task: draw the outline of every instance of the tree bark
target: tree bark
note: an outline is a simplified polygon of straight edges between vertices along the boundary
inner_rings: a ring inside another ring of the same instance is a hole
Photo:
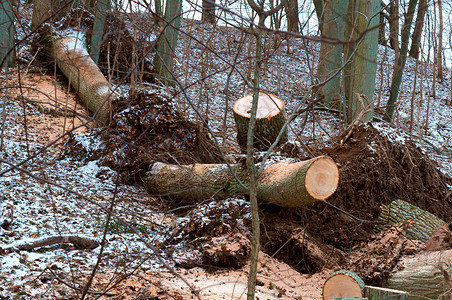
[[[415,25],[413,32],[413,34],[411,46],[410,50],[409,55],[410,56],[417,59],[419,55],[419,46],[423,29],[424,25],[424,20],[427,8],[427,0],[419,0],[419,5],[416,18]]]
[[[95,19],[93,27],[91,42],[90,49],[90,54],[94,62],[94,63],[98,64],[99,56],[104,32],[106,16],[108,4],[108,0],[97,0],[96,7]]]
[[[0,0],[0,69],[13,66],[15,62],[15,52],[14,47],[15,41],[14,18],[14,14],[12,8],[12,4],[10,0]]]
[[[202,21],[207,22],[213,24],[215,23],[215,8],[216,10],[215,4],[215,0],[203,0],[202,3]]]
[[[364,297],[369,300],[382,300],[386,299],[397,300],[409,300],[409,293],[404,291],[390,289],[378,287],[370,286],[365,286],[364,289]]]
[[[110,91],[110,86],[108,82],[97,66],[90,57],[86,50],[83,46],[84,42],[79,35],[85,35],[81,32],[69,31],[66,37],[56,41],[52,47],[52,53],[56,61],[58,66],[68,79],[81,99],[90,111],[94,114],[96,119],[104,124],[108,123],[112,114],[112,108],[111,103],[114,96]]]
[[[266,167],[257,177],[257,196],[260,200],[285,207],[296,207],[310,204],[317,201],[324,200],[331,196],[337,188],[339,175],[337,166],[331,158],[324,156],[320,156],[307,161],[293,163],[279,162]],[[143,181],[146,188],[150,193],[175,198],[197,199],[214,197],[219,198],[227,198],[239,194],[248,194],[245,190],[238,184],[226,166],[222,164],[199,164],[184,166],[170,165],[157,162],[146,175]],[[248,185],[249,179],[249,170],[245,169],[239,165],[233,165],[233,169],[239,178]]]
[[[442,2],[441,0],[437,0],[438,5],[439,27],[438,37],[437,52],[437,67],[438,71],[437,73],[439,81],[442,82],[443,78],[443,58],[442,60],[443,54],[442,56],[443,50],[443,29],[444,31],[443,20]]]
[[[163,83],[167,85],[174,85],[175,83],[173,73],[172,75],[173,62],[175,54],[174,53],[176,47],[178,35],[178,31],[180,24],[180,18],[182,10],[182,0],[168,0],[166,4],[164,29],[158,40],[156,48],[156,53],[154,61],[154,68],[155,72]]]
[[[323,31],[323,7],[324,1],[322,0],[313,0],[317,17],[318,18],[319,30],[321,34]]]
[[[276,139],[284,124],[286,119],[283,101],[274,95],[263,93],[259,93],[258,103],[254,133],[254,140],[253,147],[261,151],[267,150]],[[236,123],[237,133],[237,140],[242,152],[246,152],[248,130],[250,119],[251,106],[253,98],[253,94],[251,94],[239,99],[234,103],[233,108],[234,118]],[[287,128],[278,143],[279,144],[287,143]]]
[[[353,124],[358,118],[358,121],[366,122],[372,120],[373,116],[373,98],[375,90],[375,84],[377,65],[378,35],[379,16],[377,14],[380,9],[380,0],[367,0],[365,1],[349,0],[348,19],[345,35],[350,42],[345,47],[345,61],[354,53],[352,60],[344,69],[344,78],[346,105],[346,117],[347,124]],[[358,45],[358,41],[362,38],[361,42]],[[366,36],[362,37],[363,33]]]
[[[396,1],[390,1],[389,6],[389,18],[390,16],[389,25],[389,34],[390,44],[391,48],[395,51],[395,57],[397,61],[397,59],[400,51],[399,40],[399,19],[400,21],[399,12],[399,0],[394,0]]]
[[[402,200],[395,200],[389,205],[382,205],[382,210],[378,219],[381,225],[378,225],[379,229],[383,229],[387,225],[393,225],[401,223],[406,229],[406,236],[411,239],[419,240],[426,243],[437,230],[439,228],[445,224],[445,222],[434,215],[411,204]]]
[[[398,97],[404,69],[406,61],[410,34],[410,30],[415,10],[417,4],[417,0],[409,0],[408,10],[402,30],[400,54],[395,62],[393,75],[391,83],[390,94],[385,114],[383,118],[385,121],[392,122],[393,116],[395,109],[395,104]]]
[[[329,78],[340,68],[343,62],[342,58],[344,34],[346,23],[346,17],[348,4],[348,0],[334,0],[326,2],[323,11],[323,27],[321,37],[321,44],[319,58],[319,63],[317,69],[317,77],[320,82],[326,81]],[[341,78],[339,73],[317,89],[317,98],[327,106],[333,108],[338,109],[342,106],[340,105],[341,85]]]
[[[284,6],[286,14],[287,24],[287,30],[291,32],[298,33],[299,33],[299,25],[298,4],[298,0],[286,0]]]
[[[452,296],[451,292],[452,284],[449,277],[452,271],[452,250],[443,251],[423,252],[413,256],[407,256],[403,257],[400,264],[402,267],[389,278],[385,285],[385,287],[407,291],[418,299],[448,299]]]

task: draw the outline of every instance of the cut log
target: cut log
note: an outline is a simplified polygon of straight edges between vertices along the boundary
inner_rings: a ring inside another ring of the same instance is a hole
[[[382,205],[382,210],[378,219],[381,223],[378,228],[380,229],[384,229],[385,225],[393,225],[401,223],[406,229],[406,235],[411,239],[419,240],[423,242],[427,242],[436,230],[445,224],[445,222],[434,215],[411,204],[402,200],[395,200],[389,205]]]
[[[452,250],[445,251],[426,251],[416,255],[402,258],[399,270],[392,275],[385,284],[387,288],[403,290],[409,292],[410,296],[415,299],[450,299],[451,295],[452,283],[450,279],[452,269]]]
[[[323,287],[322,294],[324,300],[331,300],[335,297],[354,298],[363,298],[363,290],[365,285],[363,281],[359,276],[352,272],[345,270],[341,270],[332,274],[325,282]]]
[[[276,139],[286,120],[283,101],[274,95],[265,93],[259,93],[258,104],[255,129],[254,134],[254,147],[260,151],[267,150]],[[247,139],[247,135],[249,124],[251,108],[253,99],[253,94],[250,94],[236,101],[233,106],[233,112],[237,130],[237,140],[240,147],[243,152],[246,152]],[[286,128],[278,144],[281,144],[287,142],[287,130]]]
[[[259,174],[257,191],[257,195],[260,200],[286,207],[297,207],[328,198],[334,193],[338,185],[339,175],[337,166],[331,158],[326,156],[321,156],[306,161],[293,163],[279,162],[268,166]],[[144,185],[151,194],[164,195],[181,199],[185,198],[194,199],[215,197],[221,199],[227,198],[237,194],[246,194],[245,190],[238,184],[226,164],[198,164],[183,166],[172,165],[161,163],[155,163],[144,179]],[[249,180],[248,171],[240,165],[233,165],[232,168],[240,180],[246,184]]]
[[[93,114],[97,112],[95,119],[104,124],[108,123],[112,114],[112,108],[111,104],[115,95],[111,93],[110,85],[95,63],[94,63],[84,46],[85,42],[82,38],[84,33],[69,30],[64,38],[57,40],[53,45],[52,52],[58,66],[68,79],[81,99],[87,107]]]
[[[365,286],[364,289],[364,293],[365,297],[369,300],[384,300],[388,299],[395,300],[408,300],[410,299],[409,294],[408,292],[397,290],[379,287],[369,286]]]

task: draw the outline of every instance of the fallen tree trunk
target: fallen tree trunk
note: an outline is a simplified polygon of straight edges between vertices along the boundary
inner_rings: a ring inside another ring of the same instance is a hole
[[[261,151],[268,149],[276,139],[286,120],[283,101],[274,95],[263,93],[259,93],[259,97],[254,134],[254,148],[255,148]],[[237,140],[242,152],[246,152],[247,140],[247,135],[251,113],[251,109],[253,98],[253,93],[237,100],[233,106],[233,112],[237,130]],[[286,128],[278,144],[281,144],[287,142],[287,130]]]
[[[406,227],[406,236],[411,239],[419,240],[423,242],[427,242],[436,230],[445,224],[445,222],[434,215],[416,206],[402,200],[395,200],[389,205],[382,205],[382,209],[378,221],[380,222],[379,229],[384,229],[386,225],[402,224],[402,226]]]
[[[330,157],[321,156],[306,161],[293,163],[281,162],[275,163],[267,167],[259,174],[257,191],[257,195],[260,200],[286,207],[296,207],[309,204],[313,202],[326,199],[334,193],[338,185],[339,175],[337,165]],[[238,184],[225,164],[198,164],[183,166],[155,163],[144,179],[144,185],[150,193],[169,196],[173,198],[189,198],[193,199],[210,197],[223,198],[231,197],[235,194],[248,194],[245,190]],[[248,171],[240,165],[232,165],[233,169],[239,179],[246,184],[249,180]]]
[[[110,85],[104,76],[89,55],[87,51],[84,47],[85,42],[80,37],[84,35],[82,32],[68,31],[66,37],[60,39],[55,42],[52,47],[52,53],[56,61],[58,66],[68,79],[81,99],[87,107],[94,115],[96,112],[95,119],[107,125],[112,114],[112,101],[115,95],[110,93]]]
[[[427,251],[414,256],[402,257],[402,263],[403,269],[396,272],[386,282],[385,286],[392,289],[399,289],[409,292],[411,297],[418,299],[448,299],[451,295],[452,284],[450,276],[452,269],[452,250],[444,251]]]

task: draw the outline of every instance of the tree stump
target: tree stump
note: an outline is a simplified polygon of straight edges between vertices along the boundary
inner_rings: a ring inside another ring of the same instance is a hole
[[[296,207],[306,205],[316,201],[325,200],[334,193],[338,185],[339,175],[337,165],[330,157],[321,156],[309,160],[295,163],[280,162],[269,165],[258,176],[257,196],[260,200],[285,207]],[[153,194],[170,196],[171,198],[188,199],[204,199],[212,197],[222,199],[239,194],[247,194],[247,191],[240,186],[232,175],[226,164],[199,164],[182,166],[156,163],[143,179],[144,184],[149,193]],[[249,171],[240,165],[233,165],[232,168],[240,180],[246,185],[249,181]]]
[[[267,150],[276,139],[286,120],[283,100],[274,95],[266,93],[259,93],[259,98],[256,119],[256,124],[254,134],[254,148],[261,151]],[[237,100],[233,106],[233,112],[237,130],[237,140],[242,152],[246,153],[248,127],[251,115],[251,110],[253,98],[253,93]],[[286,128],[278,144],[282,144],[287,142],[287,130]]]
[[[356,274],[352,272],[345,270],[341,270],[332,274],[325,282],[323,287],[322,294],[324,300],[331,300],[335,297],[354,298],[363,298],[363,290],[365,285],[362,279]]]

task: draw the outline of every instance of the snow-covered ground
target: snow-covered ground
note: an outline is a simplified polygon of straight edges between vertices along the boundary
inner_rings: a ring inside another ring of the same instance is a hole
[[[79,160],[61,155],[61,147],[45,148],[38,131],[25,128],[23,114],[37,119],[45,116],[29,105],[25,108],[16,101],[2,99],[0,103],[4,131],[0,160],[0,221],[7,221],[0,229],[0,296],[8,298],[20,296],[25,299],[50,298],[72,298],[67,293],[81,290],[86,279],[96,263],[100,249],[86,250],[70,247],[52,247],[38,251],[3,251],[9,246],[32,239],[61,234],[74,234],[102,239],[107,219],[108,207],[113,207],[114,215],[110,222],[99,273],[103,276],[98,281],[109,280],[113,283],[123,275],[136,269],[149,274],[164,272],[164,264],[175,266],[174,260],[163,253],[164,260],[159,260],[143,240],[158,248],[177,227],[187,226],[187,218],[178,218],[175,213],[156,209],[155,200],[140,187],[115,184],[116,172],[93,161]],[[190,99],[220,138],[225,137],[225,149],[236,151],[235,131],[231,110],[234,101],[252,91],[252,83],[247,73],[252,74],[253,60],[247,56],[255,51],[247,39],[234,65],[235,51],[240,46],[240,34],[229,29],[222,33],[210,34],[211,26],[196,25],[183,27],[215,52],[207,51],[204,46],[182,34],[178,45],[176,63],[182,85],[188,87],[186,91]],[[411,99],[414,85],[415,60],[408,58],[393,128],[384,123],[376,123],[376,127],[396,141],[414,139],[426,153],[439,162],[443,173],[452,174],[452,106],[445,103],[451,98],[451,73],[447,70],[443,82],[436,82],[436,97],[432,98],[433,66],[427,65],[422,80],[418,77],[416,91],[422,86],[422,102],[419,91],[415,93],[414,131],[408,135]],[[309,94],[318,57],[319,45],[299,39],[280,40],[281,46],[275,49],[273,40],[267,40],[266,59],[262,76],[262,88],[283,98],[289,115]],[[304,113],[297,117],[290,127],[289,140],[298,145],[302,142],[314,148],[345,128],[337,116],[323,111],[313,111],[308,114]],[[375,102],[383,108],[389,96],[390,79],[394,62],[393,52],[380,47],[379,53]],[[86,149],[101,146],[100,140],[86,140],[89,136],[89,129],[87,134],[75,136]],[[179,105],[189,118],[196,118],[186,98],[181,95],[177,99]],[[182,241],[174,254],[179,259],[195,257],[196,253],[187,251]],[[193,218],[209,211],[209,203],[196,209]],[[247,205],[243,200],[231,199],[223,205]],[[118,218],[135,226],[140,236],[132,232]],[[230,64],[235,66],[228,87],[228,98],[226,90]],[[226,132],[221,133],[226,108]],[[24,170],[10,169],[13,164],[19,164]],[[0,78],[1,85],[6,82],[3,73]],[[32,159],[28,159],[28,153],[37,155]],[[25,131],[30,130],[27,143]],[[306,103],[301,103],[301,109],[307,107]]]

